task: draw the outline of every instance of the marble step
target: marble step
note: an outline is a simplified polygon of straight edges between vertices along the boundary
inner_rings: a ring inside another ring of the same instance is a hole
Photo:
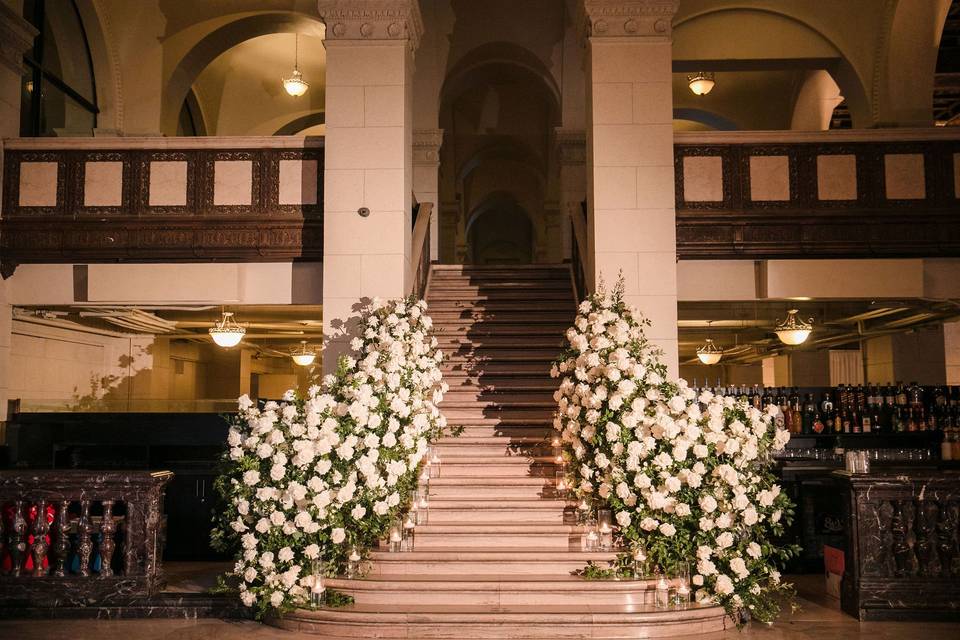
[[[437,278],[464,276],[497,278],[541,278],[546,277],[565,278],[569,279],[570,275],[569,267],[565,265],[468,265],[436,264],[431,267],[431,274]]]
[[[468,484],[463,483],[463,478],[449,478],[439,477],[431,480],[429,484],[429,493],[431,500],[495,500],[503,498],[535,500],[539,498],[557,500],[565,497],[557,494],[555,478],[540,478],[536,477],[520,478],[483,478]]]
[[[499,424],[495,425],[463,425],[461,437],[474,438],[500,437],[519,438],[527,437],[545,440],[551,440],[555,431],[550,425],[538,426],[524,426],[512,424]]]
[[[450,419],[448,416],[448,423],[452,426],[462,426],[466,427],[473,426],[496,427],[502,426],[505,430],[515,427],[539,427],[552,428],[552,417],[547,418],[541,417],[528,417],[524,416],[507,419],[500,417],[493,417],[485,416],[481,417],[473,416],[462,416],[457,419]]]
[[[479,323],[473,326],[458,322],[434,327],[433,334],[436,338],[467,335],[474,336],[540,336],[559,339],[563,337],[564,333],[569,327],[569,323],[535,324],[511,323],[496,324],[488,323]]]
[[[514,354],[519,350],[550,350],[555,358],[564,347],[563,333],[547,336],[475,335],[469,332],[465,335],[454,335],[442,333],[435,334],[439,347],[445,351],[482,350],[496,350],[505,354]]]
[[[511,291],[535,292],[544,291],[562,291],[570,295],[572,290],[570,280],[562,278],[541,278],[519,279],[515,278],[503,279],[479,279],[469,278],[435,278],[430,284],[430,296],[442,291],[463,291],[478,290],[494,292]]]
[[[428,308],[437,302],[452,302],[467,301],[471,303],[482,302],[523,301],[535,309],[538,301],[566,301],[572,303],[572,292],[570,288],[526,290],[478,291],[458,290],[453,288],[445,290],[435,290],[432,286],[427,296]]]
[[[449,402],[451,406],[467,402],[476,402],[486,405],[520,404],[525,405],[531,402],[556,406],[553,396],[555,389],[532,389],[528,390],[514,389],[495,389],[487,390],[474,388],[452,387],[443,396],[444,406]]]
[[[564,500],[503,498],[491,500],[471,499],[438,499],[430,501],[428,513],[428,524],[490,524],[503,522],[541,524],[574,524],[578,521],[574,505]]]
[[[416,527],[415,547],[424,550],[447,548],[458,548],[475,547],[496,548],[500,547],[566,550],[581,550],[583,531],[580,527],[563,524],[517,523],[485,523],[481,525],[474,522],[468,523],[433,523]]]
[[[481,321],[486,322],[521,322],[529,320],[539,322],[562,323],[572,324],[575,318],[574,314],[566,309],[560,310],[527,311],[521,310],[493,310],[489,311],[479,310],[472,307],[465,307],[456,309],[448,308],[430,308],[429,314],[434,323],[439,323],[456,321],[475,322]]]
[[[535,421],[541,423],[551,423],[555,407],[541,406],[519,407],[515,405],[502,407],[498,406],[470,406],[456,407],[441,403],[441,411],[449,422],[456,424],[472,424],[479,420],[490,420],[492,425],[504,422],[513,423],[521,421]]]
[[[574,576],[565,576],[532,574],[524,575],[483,574],[459,575],[450,573],[431,576],[368,576],[362,579],[331,579],[326,583],[332,588],[352,595],[358,605],[377,604],[416,604],[427,602],[436,605],[490,606],[496,608],[542,604],[576,606],[607,605],[655,608],[655,580],[629,580],[617,581],[587,580]]]
[[[514,438],[503,436],[481,437],[462,437],[456,438],[441,438],[434,443],[434,447],[445,461],[449,457],[472,456],[497,457],[548,457],[554,455],[554,448],[552,444],[552,439],[543,437],[524,437]]]
[[[539,360],[526,358],[499,358],[495,360],[484,360],[476,361],[454,357],[450,357],[442,362],[441,369],[444,376],[458,374],[462,375],[481,376],[489,375],[494,376],[509,376],[514,375],[518,376],[541,375],[548,378],[552,363],[552,358],[543,358]]]
[[[485,392],[548,392],[552,394],[559,386],[559,381],[551,378],[532,378],[520,379],[500,378],[484,381],[472,376],[462,375],[453,375],[443,378],[450,388],[450,392],[472,392],[476,393]]]
[[[288,630],[335,639],[358,638],[438,640],[465,640],[473,637],[491,640],[586,640],[618,640],[644,638],[699,637],[705,634],[720,632],[734,623],[729,622],[722,607],[694,605],[685,609],[663,609],[618,605],[554,605],[546,598],[537,604],[508,607],[422,604],[412,605],[353,605],[341,608],[300,609],[267,620],[268,624]]]
[[[465,456],[442,458],[440,470],[436,477],[460,477],[464,478],[483,477],[554,477],[558,466],[553,457],[540,457],[536,458],[496,456],[485,457]]]
[[[615,558],[616,553],[610,552],[557,551],[501,548],[494,550],[471,547],[464,549],[422,550],[400,553],[381,551],[372,551],[369,577],[399,575],[414,576],[448,574],[461,575],[489,574],[496,573],[502,575],[544,575],[569,576],[571,572],[583,568],[590,561],[603,564]]]
[[[497,300],[467,301],[456,299],[433,300],[428,298],[428,312],[431,316],[435,313],[451,313],[455,312],[482,313],[497,312],[528,313],[533,314],[550,311],[561,311],[568,314],[572,321],[576,312],[576,305],[571,295],[570,300]]]

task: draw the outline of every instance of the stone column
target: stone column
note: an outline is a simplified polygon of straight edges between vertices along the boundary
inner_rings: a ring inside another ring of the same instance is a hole
[[[653,322],[647,336],[662,349],[671,375],[678,375],[677,294],[672,113],[671,20],[677,9],[677,0],[580,0],[582,32],[586,38],[586,54],[588,241],[591,246],[589,277],[595,284],[602,279],[610,289],[622,273],[627,300]]]
[[[23,71],[23,55],[32,46],[37,30],[5,4],[0,3],[0,167],[2,167],[2,139],[10,137],[17,137],[19,133],[21,84]],[[10,355],[12,324],[12,307],[10,303],[9,281],[5,278],[0,281],[0,445],[5,441],[3,424],[7,419],[7,411],[10,368]],[[5,269],[0,268],[4,276],[9,276]]]
[[[411,212],[413,181],[412,140],[412,82],[413,57],[423,29],[417,0],[318,0],[319,15],[326,25],[326,127],[324,185],[324,270],[323,303],[324,327],[328,342],[323,359],[324,372],[333,371],[349,340],[343,333],[344,326],[354,314],[353,307],[364,297],[398,298],[409,293],[411,244]]]
[[[443,139],[443,129],[426,129],[424,130],[415,130],[413,134],[413,177],[414,193],[418,202],[428,202],[433,203],[431,226],[430,249],[431,260],[439,260],[439,169],[440,163],[439,152]]]

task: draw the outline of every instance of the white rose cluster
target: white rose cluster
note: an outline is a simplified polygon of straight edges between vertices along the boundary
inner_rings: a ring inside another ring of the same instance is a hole
[[[239,412],[228,432],[225,462],[229,470],[217,480],[227,507],[213,538],[221,549],[240,547],[233,574],[240,578],[240,597],[245,605],[258,608],[259,614],[304,604],[309,594],[312,560],[323,559],[333,571],[341,569],[353,545],[365,548],[373,545],[408,502],[417,482],[417,471],[431,441],[441,434],[447,423],[437,407],[447,389],[438,366],[442,358],[424,302],[411,300],[372,300],[360,313],[358,336],[351,342],[352,354],[341,359],[337,374],[325,377],[321,386],[312,386],[304,399],[289,391],[280,402],[268,402],[260,408],[246,396],[239,398]]]
[[[551,371],[560,380],[554,426],[564,444],[569,484],[579,498],[613,511],[624,544],[646,546],[652,561],[668,569],[689,562],[699,601],[717,600],[732,612],[747,606],[756,620],[775,616],[779,609],[776,596],[784,590],[775,567],[795,551],[774,543],[792,509],[771,471],[772,453],[784,447],[790,435],[775,425],[772,415],[735,400],[705,392],[697,395],[684,380],[668,381],[666,368],[659,360],[660,352],[647,343],[641,317],[625,304],[620,286],[611,293],[599,291],[581,304],[574,324],[565,334],[569,346]]]

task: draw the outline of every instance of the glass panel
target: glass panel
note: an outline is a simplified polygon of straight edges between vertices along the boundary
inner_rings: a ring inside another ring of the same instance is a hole
[[[95,93],[86,41],[81,23],[72,2],[61,0],[45,3],[42,62],[45,71],[56,76],[91,103],[95,103]]]
[[[92,135],[95,124],[94,114],[62,92],[48,80],[42,83],[40,131],[36,135],[45,136],[87,136]]]

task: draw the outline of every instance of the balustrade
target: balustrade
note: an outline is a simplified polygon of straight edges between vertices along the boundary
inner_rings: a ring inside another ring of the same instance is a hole
[[[51,471],[0,471],[0,601],[7,605],[90,604],[109,602],[119,596],[151,595],[160,587],[160,566],[162,509],[165,486],[174,475],[170,472]]]

